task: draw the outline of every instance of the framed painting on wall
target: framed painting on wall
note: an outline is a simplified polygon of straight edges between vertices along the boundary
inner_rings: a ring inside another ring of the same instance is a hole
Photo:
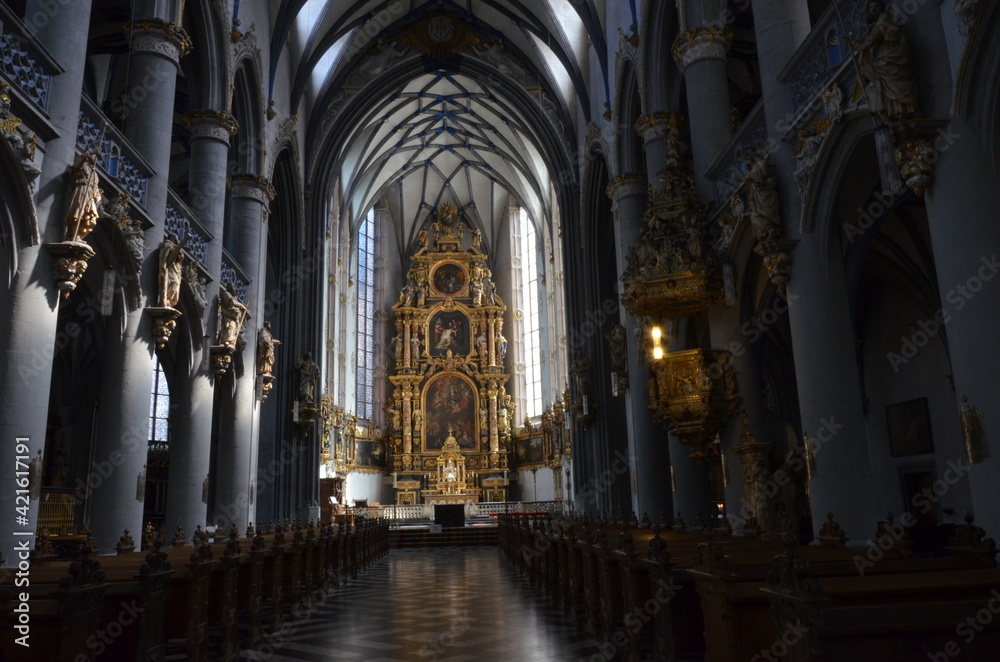
[[[465,296],[468,285],[468,276],[463,266],[456,262],[446,261],[437,264],[433,269],[431,276],[431,284],[435,294],[442,296]]]
[[[431,316],[427,325],[426,338],[428,355],[432,357],[446,357],[449,351],[455,356],[468,356],[471,352],[471,334],[469,318],[461,311],[451,310],[453,311],[438,311]]]
[[[478,449],[477,422],[478,401],[476,389],[469,379],[454,372],[446,372],[436,376],[429,381],[424,392],[424,433],[423,448],[424,452],[439,452],[450,431],[455,437],[460,448],[464,450],[474,450]]]
[[[931,434],[929,412],[927,398],[920,398],[885,406],[891,456],[896,457],[905,457],[932,453],[934,449]]]

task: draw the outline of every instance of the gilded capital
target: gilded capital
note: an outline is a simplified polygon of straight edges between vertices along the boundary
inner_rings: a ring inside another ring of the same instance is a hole
[[[191,131],[191,139],[211,138],[228,143],[229,139],[238,132],[238,125],[234,117],[227,112],[206,110],[207,111],[192,111],[185,116],[185,120]]]
[[[178,25],[158,19],[146,18],[135,20],[125,26],[126,35],[131,39],[131,48],[134,53],[147,52],[158,54],[176,63],[193,49],[191,40],[185,31]]]
[[[628,173],[614,178],[607,188],[606,193],[616,204],[620,203],[622,199],[635,196],[647,196],[648,182],[644,176],[632,173]]]
[[[686,30],[680,34],[675,41],[672,50],[675,61],[683,73],[692,63],[700,60],[713,58],[724,59],[728,53],[733,37],[733,33],[727,30],[722,30],[716,27],[703,27]]]
[[[676,137],[679,133],[683,120],[680,115],[666,112],[657,112],[641,116],[635,126],[636,133],[647,143],[657,140],[666,141]]]

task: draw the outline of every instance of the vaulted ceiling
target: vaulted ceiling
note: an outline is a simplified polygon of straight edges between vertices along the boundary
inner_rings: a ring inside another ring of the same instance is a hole
[[[336,185],[344,203],[342,219],[355,229],[366,211],[381,198],[388,203],[404,246],[410,242],[431,211],[447,200],[454,203],[493,240],[511,198],[539,224],[551,218],[551,191],[576,182],[572,154],[580,124],[589,120],[591,103],[608,99],[608,77],[603,20],[605,0],[277,0],[273,0],[272,81],[284,57],[292,62],[292,112],[307,118],[307,173],[316,191],[329,194]]]

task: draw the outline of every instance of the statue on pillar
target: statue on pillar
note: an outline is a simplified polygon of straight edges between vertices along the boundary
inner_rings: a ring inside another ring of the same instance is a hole
[[[481,307],[483,304],[483,287],[479,280],[474,280],[470,282],[470,295],[471,293],[473,307]]]
[[[230,281],[220,293],[220,306],[221,320],[217,340],[218,345],[231,349],[235,349],[237,340],[249,312],[248,308],[238,300],[234,284]]]
[[[392,434],[399,434],[402,428],[401,423],[401,412],[398,406],[392,405],[385,409],[389,422]]]
[[[299,399],[304,402],[311,403],[315,403],[315,391],[320,375],[320,371],[319,367],[312,359],[311,352],[305,352],[301,360],[297,362],[296,367],[298,371],[299,379]]]
[[[410,346],[411,344],[411,360],[418,360],[420,355],[421,345],[421,339],[419,333],[414,333],[411,337]]]
[[[612,367],[612,371],[627,371],[627,334],[624,326],[618,323],[616,323],[605,337],[609,341]]]
[[[777,180],[773,171],[765,156],[754,154],[748,157],[748,173],[745,177],[749,207],[749,214],[754,236],[758,241],[766,241],[780,239],[781,235],[780,208],[780,199],[777,188]]]
[[[430,248],[430,236],[427,230],[422,229],[418,233],[418,249],[417,254],[429,252]]]
[[[180,241],[175,234],[171,233],[166,236],[161,244],[159,255],[159,306],[165,308],[176,308],[178,304],[180,295],[180,286],[184,269],[184,255],[182,250],[191,235]]]
[[[265,321],[258,335],[257,351],[258,369],[258,374],[264,375],[268,375],[272,374],[275,361],[275,346],[281,342],[274,338],[271,329],[270,321]]]
[[[96,225],[99,215],[99,207],[103,198],[99,185],[99,177],[97,171],[97,163],[100,156],[100,149],[94,148],[80,154],[71,169],[71,192],[65,224],[67,229],[66,240],[73,242],[83,242]]]
[[[481,331],[476,338],[476,344],[478,356],[485,361],[489,356],[489,342],[485,331]]]
[[[403,353],[403,341],[398,333],[390,340],[390,345],[393,356],[397,358],[401,358]]]
[[[868,31],[856,49],[855,59],[858,64],[860,75],[864,83],[871,112],[891,124],[905,122],[918,116],[918,99],[912,71],[912,52],[904,33],[882,0],[873,0],[868,3],[867,12]]]

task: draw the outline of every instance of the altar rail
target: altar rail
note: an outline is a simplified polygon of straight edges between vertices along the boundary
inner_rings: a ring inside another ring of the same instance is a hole
[[[494,517],[501,514],[533,512],[532,513],[542,512],[551,514],[563,512],[563,501],[537,501],[535,502],[491,502],[465,505],[465,519]],[[425,504],[417,505],[384,505],[350,509],[356,517],[360,516],[375,519],[387,519],[394,523],[410,521],[432,520],[434,516],[433,506]]]

